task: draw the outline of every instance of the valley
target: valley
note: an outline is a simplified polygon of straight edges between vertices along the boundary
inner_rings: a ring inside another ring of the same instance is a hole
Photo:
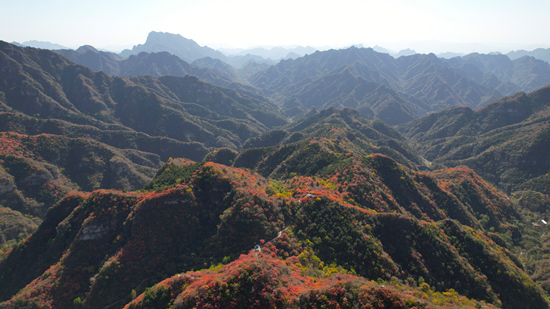
[[[525,54],[521,57],[477,53],[446,59],[429,53],[396,57],[367,48],[354,47],[321,51],[294,48],[303,54],[274,61],[251,55],[228,56],[175,34],[151,32],[146,42],[118,54],[98,50],[91,46],[53,51],[0,42],[0,227],[3,246],[0,253],[0,308],[336,308],[374,307],[381,308],[548,308],[550,291],[549,238],[545,221],[550,214],[549,142],[550,118],[550,63]]]

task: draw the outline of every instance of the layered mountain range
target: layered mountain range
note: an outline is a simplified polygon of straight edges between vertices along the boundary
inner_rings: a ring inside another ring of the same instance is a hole
[[[214,53],[212,49],[200,46],[195,42],[176,35],[152,32],[144,45],[136,46],[133,51],[120,54],[130,57],[122,60],[120,55],[98,51],[86,45],[75,51],[69,50],[56,51],[79,64],[116,76],[134,76],[147,74],[158,77],[165,75],[183,76],[190,74],[215,85],[262,95],[281,107],[287,117],[302,117],[310,108],[323,109],[331,106],[355,108],[366,118],[379,118],[391,124],[404,123],[430,112],[458,106],[479,107],[495,99],[521,91],[530,92],[550,84],[550,65],[546,62],[527,56],[511,59],[504,55],[486,55],[474,54],[449,59],[437,58],[434,54],[426,55],[412,53],[396,58],[370,49],[352,47],[348,49],[318,52],[295,59],[284,60],[276,64],[271,65],[250,58],[247,65],[235,65],[229,57]]]
[[[550,87],[535,88],[546,83],[548,64],[530,57],[511,60],[501,55],[472,55],[446,60],[430,55],[410,55],[396,59],[370,49],[353,48],[320,52],[273,65],[251,64],[241,70],[215,58],[199,58],[190,63],[165,51],[141,53],[124,58],[88,47],[56,53],[0,42],[0,226],[3,243],[0,259],[0,308],[181,308],[210,307],[230,308],[379,307],[412,308],[459,307],[549,308],[550,287],[545,219],[550,213],[550,198],[547,160]]]
[[[510,59],[515,59],[520,58],[526,56],[530,56],[547,62],[550,63],[550,48],[537,48],[537,49],[530,51],[522,50],[518,50],[510,52],[506,54]]]
[[[201,46],[194,41],[190,39],[185,38],[178,34],[165,33],[161,32],[156,32],[150,32],[145,43],[134,46],[131,50],[125,50],[121,52],[121,55],[126,57],[144,52],[150,53],[168,51],[186,61],[190,62],[200,58],[209,57],[219,59],[224,59],[227,57],[222,53],[206,46]]]
[[[550,164],[548,157],[550,150],[550,88],[548,86],[528,94],[522,93],[500,99],[476,110],[466,107],[456,108],[431,114],[403,125],[400,130],[415,144],[415,148],[427,159],[434,163],[449,166],[467,165],[473,168],[485,178],[510,192],[527,189],[549,194],[548,175]]]
[[[526,274],[520,261],[507,247],[498,232],[515,239],[518,228],[513,222],[524,217],[508,199],[469,169],[463,168],[427,173],[417,172],[382,154],[356,155],[345,145],[369,142],[370,138],[360,132],[368,131],[381,137],[399,134],[387,128],[376,129],[374,124],[364,123],[361,130],[348,128],[358,114],[334,110],[321,116],[327,121],[324,131],[306,130],[313,133],[304,139],[278,146],[257,149],[252,169],[237,168],[211,162],[169,161],[141,193],[125,193],[113,191],[96,191],[90,194],[71,194],[51,209],[39,229],[21,246],[15,248],[0,266],[3,281],[5,306],[65,307],[75,305],[91,308],[128,304],[129,308],[177,306],[182,308],[218,303],[223,307],[239,306],[235,302],[247,293],[255,293],[247,307],[264,307],[270,300],[285,307],[298,307],[305,302],[345,303],[344,294],[351,303],[391,302],[408,309],[418,305],[472,305],[486,303],[511,307],[545,308],[549,305],[540,290]],[[340,291],[328,299],[307,298],[314,280]],[[235,262],[198,273],[192,270],[231,261]],[[392,286],[389,297],[378,294],[386,285]],[[395,141],[394,154],[401,158],[399,142]],[[243,152],[233,160],[238,167],[241,156],[251,156]],[[151,289],[143,288],[161,280],[166,280]],[[492,227],[495,241],[485,234]],[[335,273],[341,284],[331,281]],[[459,294],[467,294],[471,299],[459,298]],[[489,220],[477,219],[483,213]],[[256,244],[260,249],[249,253]],[[462,194],[465,187],[472,191]]]
[[[287,122],[275,105],[258,95],[251,96],[203,82],[192,76],[181,77],[167,76],[158,79],[148,76],[129,78],[115,77],[80,66],[53,52],[19,47],[5,43],[0,43],[0,64],[4,73],[0,76],[0,125],[2,132],[2,179],[5,184],[2,188],[1,204],[39,217],[67,192],[75,189],[90,190],[105,188],[132,190],[141,188],[154,174],[160,163],[171,157],[183,156],[199,161],[214,147],[226,147],[240,149],[245,140],[269,129]]]

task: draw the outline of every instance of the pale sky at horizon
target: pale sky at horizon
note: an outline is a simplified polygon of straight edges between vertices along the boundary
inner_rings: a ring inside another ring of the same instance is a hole
[[[110,1],[26,0],[12,1],[0,0],[2,15],[0,22],[0,40],[22,42],[32,40],[52,42],[72,48],[87,44],[100,48],[116,50],[144,43],[150,31],[177,33],[200,44],[216,48],[222,47],[245,48],[257,46],[289,46],[296,45],[320,47],[341,47],[356,44],[367,46],[379,45],[391,49],[415,48],[418,52],[471,51],[487,52],[550,47],[550,20],[547,16],[550,11],[550,0],[465,0],[457,1],[435,0],[393,0],[381,1],[347,0],[332,1],[290,0],[269,1],[257,0],[204,0]]]

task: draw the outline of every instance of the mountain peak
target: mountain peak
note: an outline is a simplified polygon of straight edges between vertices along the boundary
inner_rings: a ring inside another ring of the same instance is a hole
[[[75,51],[82,54],[89,52],[98,53],[98,51],[97,49],[90,45],[84,45],[80,47]]]
[[[163,32],[157,32],[153,31],[148,34],[146,42],[135,46],[130,50],[124,50],[120,55],[127,57],[144,52],[153,53],[165,51],[177,56],[187,62],[191,62],[197,59],[208,57],[219,59],[225,59],[226,57],[220,52],[206,46],[201,46],[194,41],[186,38],[179,34],[175,34]]]
[[[162,43],[168,43],[173,40],[175,40],[181,42],[185,42],[189,44],[195,44],[200,47],[194,40],[190,39],[188,39],[179,34],[174,34],[166,32],[158,32],[152,31],[148,34],[147,39],[145,44]]]

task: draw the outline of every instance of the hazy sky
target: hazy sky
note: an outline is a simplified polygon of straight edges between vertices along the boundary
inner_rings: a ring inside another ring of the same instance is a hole
[[[0,0],[1,13],[0,26],[0,40],[22,42],[30,40],[48,41],[70,47],[76,47],[87,44],[100,48],[118,49],[144,43],[149,32],[156,31],[175,33],[194,40],[199,44],[214,47],[242,47],[288,45],[300,45],[341,47],[354,44],[369,46],[378,45],[396,50],[407,47],[415,48],[418,52],[471,51],[487,52],[498,49],[505,51],[523,48],[550,47],[550,0],[399,0],[341,0],[335,1],[311,0],[157,0],[151,1],[131,0],[85,0]]]

